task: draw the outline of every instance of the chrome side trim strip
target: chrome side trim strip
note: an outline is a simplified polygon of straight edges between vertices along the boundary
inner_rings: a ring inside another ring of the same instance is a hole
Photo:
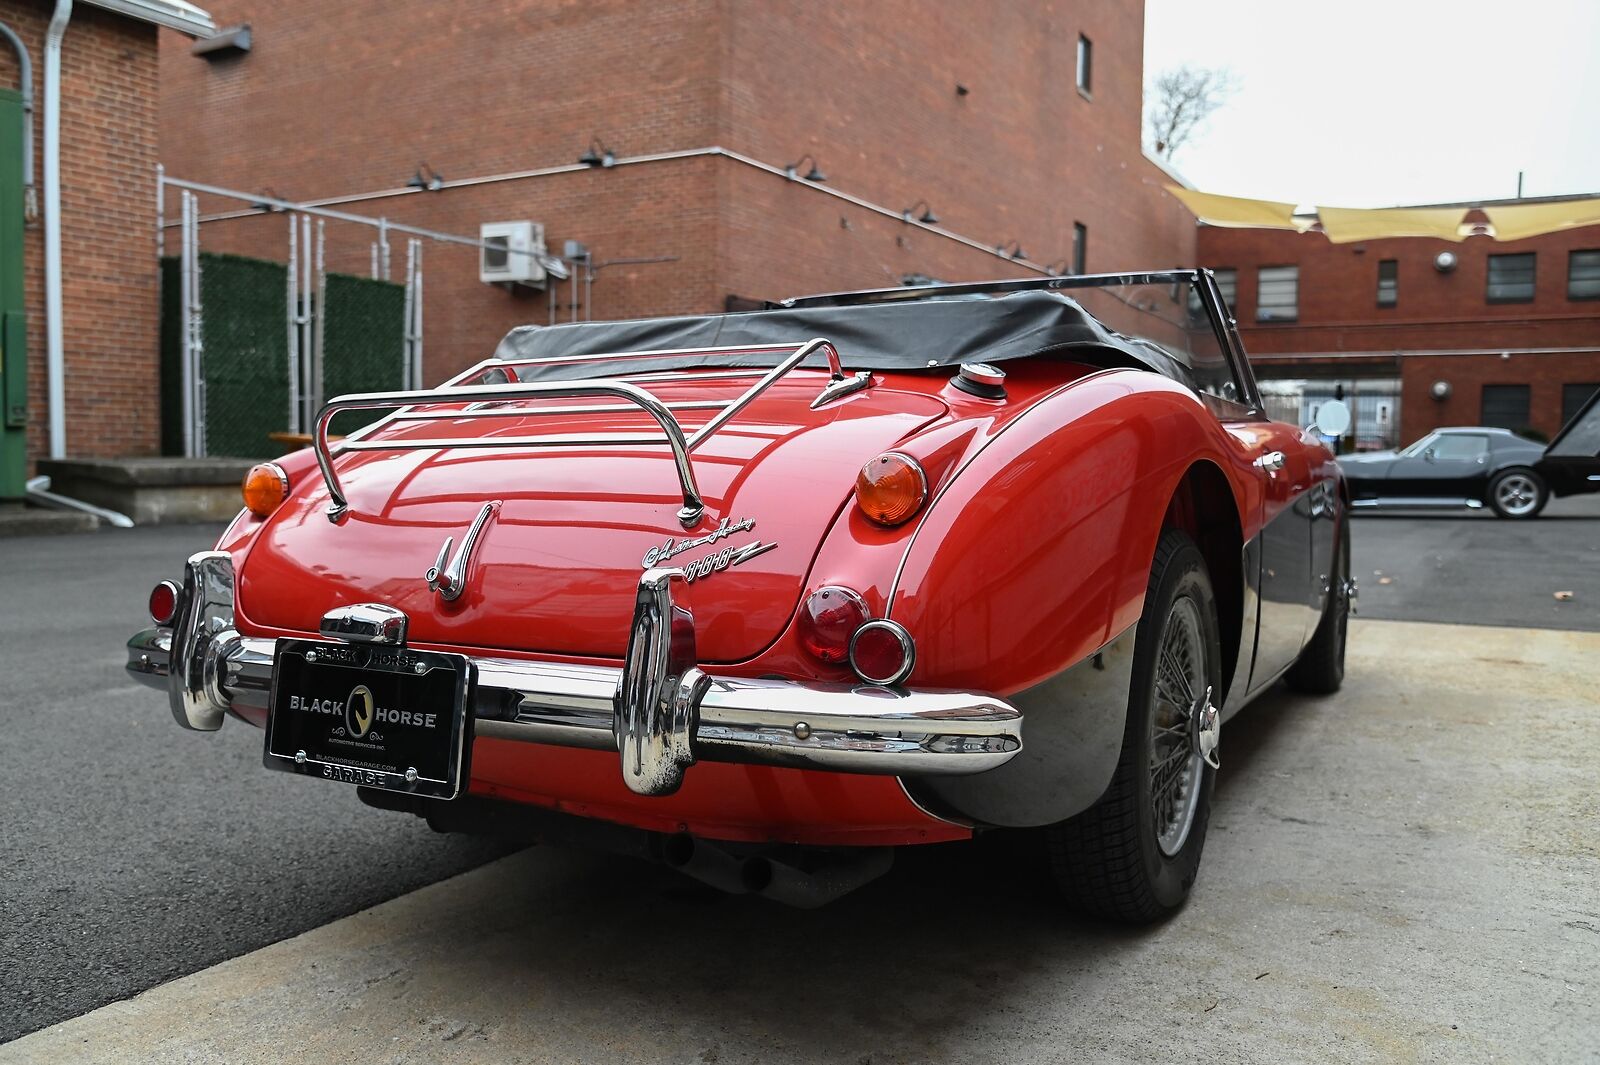
[[[1389,507],[1436,508],[1460,509],[1458,508],[1481,509],[1484,503],[1480,500],[1468,498],[1426,497],[1384,497],[1355,499],[1349,505],[1354,509],[1372,509]]]

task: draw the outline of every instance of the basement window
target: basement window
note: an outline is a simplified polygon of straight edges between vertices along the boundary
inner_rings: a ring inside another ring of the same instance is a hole
[[[1394,307],[1398,301],[1398,261],[1393,259],[1378,261],[1377,302],[1378,307]]]
[[[1569,255],[1568,288],[1568,298],[1574,300],[1600,299],[1600,249],[1571,251]]]
[[[1536,255],[1532,253],[1488,255],[1488,265],[1486,299],[1490,303],[1533,302],[1535,294]]]
[[[1289,322],[1296,321],[1298,316],[1298,266],[1293,266],[1260,267],[1258,271],[1258,286],[1256,320],[1260,322],[1282,321]]]
[[[1092,87],[1092,42],[1085,36],[1080,34],[1078,38],[1077,51],[1077,62],[1076,85],[1079,91],[1086,97],[1090,95]]]

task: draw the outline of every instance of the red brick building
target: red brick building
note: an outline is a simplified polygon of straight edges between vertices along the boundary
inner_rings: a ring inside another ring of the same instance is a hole
[[[59,15],[60,332],[64,419],[55,433],[58,448],[74,455],[111,455],[154,452],[157,440],[157,290],[153,256],[158,109],[158,26],[170,27],[175,40],[213,28],[204,11],[176,0],[124,0],[58,5],[38,0],[0,0],[0,21],[23,47],[0,40],[0,124],[15,118],[16,144],[11,143],[9,127],[0,142],[8,156],[0,165],[0,195],[8,215],[0,231],[0,276],[20,277],[20,335],[7,333],[5,356],[26,369],[15,378],[17,395],[7,395],[4,439],[0,441],[0,496],[18,496],[27,461],[50,454],[52,431],[45,241],[49,210],[46,125],[53,105],[46,78],[51,65],[47,36],[53,16]],[[33,189],[22,190],[24,130],[31,132]],[[32,114],[23,113],[22,52],[31,71]]]
[[[1392,238],[1334,245],[1320,233],[1201,226],[1198,237],[1199,263],[1215,268],[1236,292],[1235,311],[1259,377],[1306,381],[1306,398],[1327,393],[1334,381],[1389,407],[1386,434],[1378,433],[1377,406],[1357,411],[1367,422],[1366,446],[1409,443],[1440,425],[1489,424],[1551,436],[1600,384],[1600,227],[1591,224],[1511,242],[1478,235],[1459,242],[1425,238]],[[1468,223],[1486,221],[1480,211],[1466,215]]]
[[[487,221],[542,222],[550,250],[581,240],[599,264],[650,257],[670,261],[602,267],[584,313],[599,318],[721,310],[730,298],[760,299],[846,287],[893,285],[909,274],[957,280],[1026,274],[1052,264],[1093,270],[1183,265],[1194,258],[1194,219],[1162,186],[1171,179],[1141,153],[1143,3],[1137,0],[925,4],[907,0],[845,5],[688,0],[468,4],[222,0],[210,6],[219,25],[250,24],[250,51],[199,57],[175,34],[162,42],[162,157],[170,176],[303,201],[337,200],[339,209],[473,237]],[[428,245],[424,377],[430,384],[484,356],[511,326],[547,318],[546,294],[508,291],[480,283],[474,248]],[[287,235],[283,216],[260,215],[203,223],[203,247],[281,260]],[[372,233],[328,222],[328,268],[366,274]],[[805,181],[810,159],[790,179],[783,168],[809,155],[826,175],[826,184]],[[443,178],[436,191],[407,187],[424,163]],[[590,144],[615,165],[576,165]],[[932,213],[938,224],[907,224],[903,210]],[[206,197],[203,210],[222,214],[239,206]],[[562,285],[556,298],[568,316],[575,286]]]

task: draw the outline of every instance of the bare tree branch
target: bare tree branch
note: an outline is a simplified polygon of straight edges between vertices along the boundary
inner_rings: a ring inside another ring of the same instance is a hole
[[[1161,73],[1153,83],[1147,100],[1146,133],[1150,150],[1156,155],[1169,159],[1190,140],[1200,125],[1216,111],[1237,89],[1236,79],[1228,69],[1197,68],[1186,65]]]

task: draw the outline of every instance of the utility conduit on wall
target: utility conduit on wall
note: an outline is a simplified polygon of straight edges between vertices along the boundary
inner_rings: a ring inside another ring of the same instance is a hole
[[[1041,275],[1051,273],[1046,267],[1022,258],[1015,258],[990,245],[939,226],[905,218],[901,212],[830,187],[791,176],[783,169],[719,146],[617,158],[607,169],[702,157],[721,157],[797,184],[811,190],[946,239]],[[576,163],[475,177],[442,181],[439,190],[532,179],[597,169],[587,164]],[[406,186],[369,192],[304,201],[296,206],[317,208],[433,192]],[[247,209],[203,216],[201,222],[250,217],[260,214],[258,210]],[[173,179],[166,179],[171,183],[206,192],[206,187]],[[256,197],[265,202],[272,202],[268,197]]]

